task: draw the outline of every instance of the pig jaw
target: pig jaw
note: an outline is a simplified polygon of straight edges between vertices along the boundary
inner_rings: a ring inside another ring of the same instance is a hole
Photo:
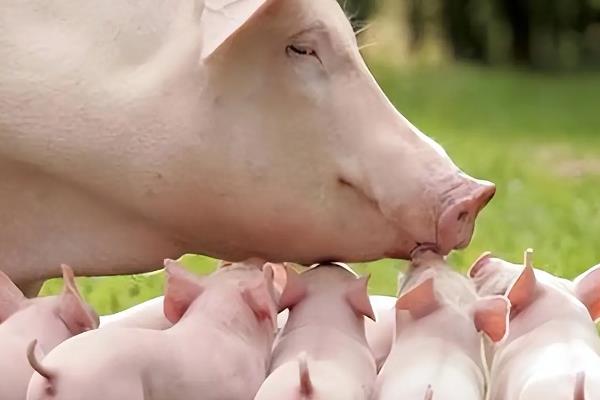
[[[394,110],[388,112],[397,114],[396,121],[390,121],[387,127],[380,127],[383,131],[370,137],[368,142],[362,142],[354,151],[364,153],[364,161],[342,160],[340,164],[340,181],[346,184],[374,206],[395,232],[396,238],[386,252],[386,256],[397,258],[407,258],[410,252],[421,246],[431,247],[444,256],[456,248],[463,248],[468,245],[472,236],[476,217],[495,194],[495,185],[489,182],[475,179],[461,172],[448,157],[438,144],[426,137]],[[386,134],[394,134],[390,139]]]

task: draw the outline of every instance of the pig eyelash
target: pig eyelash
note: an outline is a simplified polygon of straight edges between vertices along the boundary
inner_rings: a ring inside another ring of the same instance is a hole
[[[361,26],[353,26],[355,36],[357,37],[371,29],[372,25],[371,23],[366,23]]]
[[[320,58],[316,52],[316,51],[310,48],[297,45],[288,45],[286,48],[286,53],[290,56],[294,55],[303,56],[310,56],[315,58],[321,63],[322,63]]]

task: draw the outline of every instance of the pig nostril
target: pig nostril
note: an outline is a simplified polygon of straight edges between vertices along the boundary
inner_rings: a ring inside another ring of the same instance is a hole
[[[457,217],[457,221],[464,221],[469,214],[469,212],[467,211],[463,211],[459,213]]]

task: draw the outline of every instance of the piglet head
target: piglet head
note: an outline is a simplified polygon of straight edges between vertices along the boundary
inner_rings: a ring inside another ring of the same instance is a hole
[[[0,323],[2,323],[21,308],[25,304],[27,300],[21,291],[11,280],[6,274],[0,271]]]
[[[73,270],[67,265],[61,265],[64,285],[62,293],[58,298],[57,314],[64,323],[73,335],[97,328],[99,324],[99,317],[82,298],[76,285]]]
[[[468,271],[468,275],[474,283],[479,294],[483,296],[492,295],[504,295],[511,292],[510,298],[513,309],[521,309],[526,305],[532,301],[537,287],[537,282],[534,270],[530,260],[530,255],[526,256],[526,262],[523,264],[514,264],[493,256],[489,251],[481,255],[473,264]],[[531,254],[528,250],[525,254]]]
[[[593,320],[597,321],[600,317],[600,265],[597,265],[581,275],[574,280],[574,292],[576,296],[587,308]]]
[[[267,320],[275,327],[276,308],[275,304],[278,296],[274,287],[274,273],[272,264],[260,262],[257,258],[240,263],[223,263],[218,270],[211,275],[203,278],[194,275],[185,270],[176,260],[165,260],[166,284],[164,306],[164,313],[167,319],[173,324],[179,321],[195,300],[207,290],[231,288],[238,293],[260,322]]]

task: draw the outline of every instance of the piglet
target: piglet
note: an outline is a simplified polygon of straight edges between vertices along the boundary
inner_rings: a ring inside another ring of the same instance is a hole
[[[274,347],[270,374],[258,392],[255,400],[298,400],[302,399],[321,400],[365,400],[370,398],[376,374],[375,363],[365,338],[364,317],[375,318],[367,294],[367,278],[358,278],[347,266],[333,265],[319,265],[299,275],[289,269],[287,283],[281,298],[281,307],[290,309],[288,321],[280,334]]]
[[[477,330],[483,330],[496,340],[501,340],[505,333],[509,304],[505,298],[498,296],[479,299],[473,284],[465,277],[449,268],[440,256],[428,252],[415,259],[403,285],[403,289],[396,303],[396,335],[392,349],[378,377],[374,400],[421,400],[425,399],[446,400],[483,400],[485,393],[485,372],[481,354],[481,336]]]
[[[98,323],[98,317],[82,299],[75,284],[73,272],[70,267],[63,265],[62,270],[64,281],[64,289],[61,295],[27,299],[6,275],[0,271],[0,322],[0,357],[0,400],[22,400],[26,397],[27,385],[34,371],[26,360],[26,350],[29,343],[35,339],[39,344],[38,349],[40,354],[47,353],[59,344],[72,336],[97,327]]]
[[[372,351],[378,371],[381,368],[390,351],[392,346],[395,328],[395,309],[396,297],[380,295],[371,295],[369,298],[376,319],[364,318],[366,339],[368,344]],[[278,326],[281,330],[287,321],[288,315],[288,310],[286,309],[278,314]],[[127,323],[125,318],[121,321],[115,321],[116,324],[123,323]],[[115,325],[108,323],[107,328]],[[142,312],[138,312],[138,317],[142,315]],[[140,323],[139,317],[136,322]]]
[[[199,278],[187,272],[174,261],[168,259],[165,263],[167,280],[164,302],[164,314],[174,326],[166,330],[131,328],[100,329],[72,339],[57,348],[40,362],[30,353],[30,359],[36,371],[30,383],[27,400],[123,400],[187,400],[191,399],[214,400],[252,400],[266,375],[275,331],[276,297],[273,287],[273,271],[271,267],[255,260],[225,266],[207,277]]]
[[[524,265],[513,264],[493,257],[487,252],[474,263],[469,272],[480,293],[487,294],[506,293],[512,304],[507,340],[490,347],[490,400],[600,400],[600,342],[594,321],[600,317],[600,264],[572,281],[557,277],[532,267],[530,252],[527,252]]]

